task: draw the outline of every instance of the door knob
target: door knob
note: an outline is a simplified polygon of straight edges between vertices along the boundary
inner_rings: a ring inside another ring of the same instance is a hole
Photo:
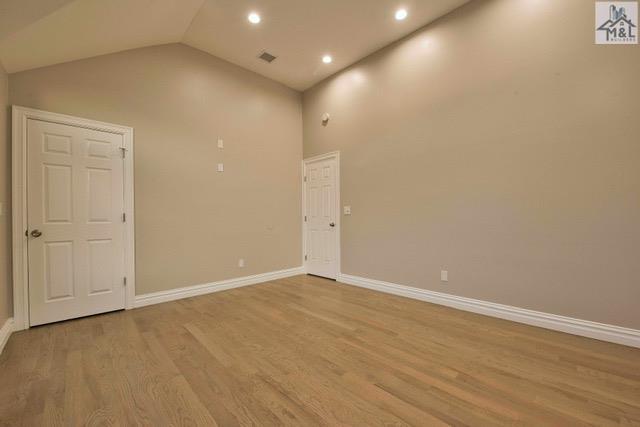
[[[31,234],[32,237],[37,238],[41,236],[42,234],[42,232],[36,229],[34,230],[32,230],[30,234]]]
[[[335,223],[333,222],[329,224],[331,228],[332,227],[335,227]]]

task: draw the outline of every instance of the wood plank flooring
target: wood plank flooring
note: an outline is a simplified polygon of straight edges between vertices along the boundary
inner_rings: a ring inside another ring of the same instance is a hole
[[[356,426],[401,425],[429,426],[452,425],[485,426],[496,425],[566,426],[581,425],[640,425],[640,350],[564,334],[357,288],[310,276],[299,276],[263,284],[137,309],[64,322],[14,333],[0,359],[0,425],[205,425],[209,426],[262,425],[352,425]]]

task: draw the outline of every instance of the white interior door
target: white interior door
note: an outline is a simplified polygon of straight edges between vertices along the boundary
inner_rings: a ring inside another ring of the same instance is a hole
[[[123,145],[123,135],[30,119],[27,126],[27,192],[29,295],[30,325],[37,325],[125,308],[124,272],[123,163],[120,149]]]
[[[336,279],[338,271],[339,219],[339,201],[337,195],[338,162],[335,157],[322,160],[305,162],[306,192],[305,222],[306,230],[306,250],[305,263],[307,273],[329,278]]]

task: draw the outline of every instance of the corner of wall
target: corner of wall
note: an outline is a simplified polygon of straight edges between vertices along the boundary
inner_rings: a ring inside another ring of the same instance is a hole
[[[0,215],[0,325],[5,323],[12,315],[11,262],[11,206],[10,202],[11,196],[11,147],[9,91],[9,77],[0,61],[0,171]]]

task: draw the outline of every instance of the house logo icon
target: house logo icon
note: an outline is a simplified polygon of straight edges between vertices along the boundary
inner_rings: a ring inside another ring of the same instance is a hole
[[[596,2],[596,44],[637,44],[638,2]]]

